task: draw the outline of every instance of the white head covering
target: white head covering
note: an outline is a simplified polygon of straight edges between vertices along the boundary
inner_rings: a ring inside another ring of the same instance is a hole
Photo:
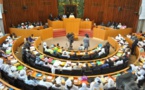
[[[25,70],[21,70],[20,72],[20,76],[22,76],[26,75],[26,71]]]
[[[17,70],[16,66],[12,66],[10,69],[12,70],[10,71],[14,71],[13,72]]]
[[[61,80],[56,80],[56,84],[60,84],[59,85],[61,84]]]
[[[72,81],[69,79],[67,79],[66,83],[65,81],[65,86],[72,86]]]

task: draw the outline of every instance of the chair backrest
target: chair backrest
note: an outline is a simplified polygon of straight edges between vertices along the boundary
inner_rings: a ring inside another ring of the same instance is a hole
[[[55,73],[58,74],[62,73],[61,72],[60,69],[55,69]]]
[[[24,90],[35,90],[35,86],[29,85],[24,83]]]
[[[82,75],[82,70],[78,69],[73,69],[71,75],[78,76]]]
[[[62,74],[67,75],[71,75],[71,70],[62,70]]]
[[[101,70],[102,75],[103,74],[105,74],[110,72],[110,68],[108,67],[104,68]]]
[[[93,74],[96,75],[101,74],[101,70],[102,69],[98,68],[93,70]]]
[[[51,90],[60,90],[62,89],[51,88]]]
[[[17,79],[16,82],[16,86],[19,88],[23,88],[25,83],[24,82],[24,81]]]
[[[90,71],[84,71],[84,75],[88,76],[86,75],[92,75],[93,74],[92,70],[88,70]]]
[[[47,88],[47,87],[39,85],[38,84],[35,88],[35,90],[50,90],[48,89]]]

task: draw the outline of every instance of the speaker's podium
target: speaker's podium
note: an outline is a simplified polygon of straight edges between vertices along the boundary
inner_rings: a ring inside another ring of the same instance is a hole
[[[74,17],[70,18],[64,18],[63,20],[64,22],[64,26],[66,30],[66,34],[69,33],[74,33],[74,39],[77,40],[78,38],[80,26],[81,19],[77,18],[72,18]]]

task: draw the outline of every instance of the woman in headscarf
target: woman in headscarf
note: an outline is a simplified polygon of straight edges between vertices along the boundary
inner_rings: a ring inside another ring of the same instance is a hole
[[[78,89],[81,90],[89,90],[89,89],[85,83],[82,83],[82,87]]]
[[[90,90],[104,90],[103,87],[103,86],[99,77],[96,77],[94,81],[94,83],[93,81],[90,85]]]

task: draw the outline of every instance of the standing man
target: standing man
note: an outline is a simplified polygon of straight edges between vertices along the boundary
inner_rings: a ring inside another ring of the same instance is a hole
[[[72,44],[74,41],[74,34],[72,33],[68,33],[67,36],[66,36],[69,42],[69,48],[71,48]]]
[[[138,39],[135,39],[135,40],[132,45],[131,52],[132,56],[134,53],[135,49],[136,45],[137,47]]]
[[[87,34],[85,34],[85,38],[83,39],[84,45],[84,50],[88,50],[89,44],[89,35]]]

